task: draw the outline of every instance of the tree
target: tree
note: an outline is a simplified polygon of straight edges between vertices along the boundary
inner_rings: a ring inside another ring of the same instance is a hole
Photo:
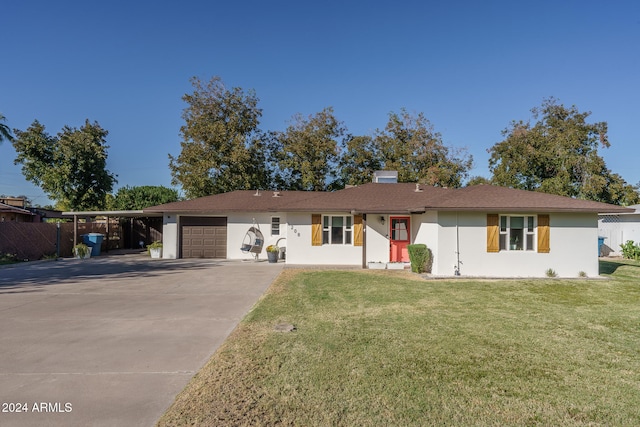
[[[4,122],[6,122],[6,119],[4,115],[0,114],[0,143],[4,140],[12,141],[13,139],[10,129]]]
[[[413,115],[402,109],[400,114],[390,113],[388,123],[383,131],[378,131],[374,139],[374,143],[384,169],[398,171],[398,181],[403,182],[421,182],[428,185],[447,187],[461,187],[473,164],[473,158],[462,149],[453,149],[444,145],[441,135],[434,131],[433,127],[423,114]]]
[[[481,185],[489,185],[491,184],[491,180],[485,177],[481,176],[473,176],[467,181],[466,186]]]
[[[372,181],[373,174],[375,171],[383,169],[384,161],[374,140],[371,136],[350,136],[347,140],[345,150],[340,160],[340,166],[341,186],[352,185],[360,185]]]
[[[489,163],[493,183],[505,186],[615,204],[630,204],[638,202],[638,193],[617,174],[612,173],[606,166],[603,158],[598,155],[598,147],[608,148],[610,144],[607,138],[607,122],[587,123],[590,112],[581,113],[575,106],[569,108],[557,103],[554,98],[544,99],[542,106],[531,109],[536,123],[514,121],[502,132],[505,139],[488,150],[491,155]]]
[[[47,133],[44,126],[35,120],[26,131],[15,130],[16,138],[12,141],[17,154],[14,164],[22,164],[22,171],[26,179],[41,187],[51,200],[57,200],[57,205],[70,210],[91,210],[104,208],[107,194],[111,191],[116,180],[115,176],[106,170],[107,151],[106,138],[108,132],[95,121],[92,125],[87,118],[83,127],[78,129],[65,126],[57,136],[52,136]]]
[[[253,91],[246,92],[238,87],[227,90],[219,77],[214,77],[205,85],[195,76],[191,81],[195,92],[183,95],[183,99],[188,105],[181,115],[185,122],[180,131],[183,140],[181,144],[181,152],[176,158],[169,154],[172,184],[182,186],[188,198],[198,197],[241,189],[267,188],[269,174],[266,168],[258,126],[262,111],[258,106],[258,99]]]
[[[113,202],[114,209],[121,210],[139,210],[157,205],[179,201],[179,196],[177,190],[161,186],[134,186],[132,187],[126,186],[118,189]]]
[[[293,190],[308,190],[321,191],[335,188],[338,175],[336,172],[339,159],[340,148],[345,129],[342,123],[336,119],[332,108],[328,107],[316,114],[305,118],[299,114],[295,115],[290,126],[283,132],[273,132],[270,143],[270,150],[277,168],[275,175],[275,184],[277,188]]]

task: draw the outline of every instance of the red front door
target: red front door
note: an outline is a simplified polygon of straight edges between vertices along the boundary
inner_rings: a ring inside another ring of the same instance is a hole
[[[392,217],[390,219],[390,262],[409,262],[409,258],[407,246],[410,244],[410,217]]]

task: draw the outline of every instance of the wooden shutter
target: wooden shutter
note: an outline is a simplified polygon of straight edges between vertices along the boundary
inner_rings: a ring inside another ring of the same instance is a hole
[[[540,253],[550,253],[550,220],[549,215],[545,214],[546,215],[538,215],[538,224],[537,228],[538,236],[538,246],[537,251]]]
[[[322,246],[322,216],[319,214],[312,214],[312,246]]]
[[[354,246],[363,246],[363,219],[362,215],[354,215]]]
[[[499,252],[499,214],[487,214],[487,252]]]

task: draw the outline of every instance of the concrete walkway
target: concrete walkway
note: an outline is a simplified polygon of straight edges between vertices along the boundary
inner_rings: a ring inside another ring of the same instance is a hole
[[[136,255],[98,257],[87,260],[65,260],[22,264],[0,268],[0,426],[153,426],[194,374],[201,368],[282,270],[283,264],[202,260],[154,260]]]

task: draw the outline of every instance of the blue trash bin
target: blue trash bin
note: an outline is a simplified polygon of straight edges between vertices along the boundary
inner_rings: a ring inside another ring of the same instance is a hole
[[[90,233],[88,234],[82,235],[83,241],[87,246],[91,247],[91,256],[99,256],[101,251],[101,246],[104,236],[98,233]]]
[[[605,237],[598,237],[598,255],[599,257],[602,256],[602,247],[604,244]]]

